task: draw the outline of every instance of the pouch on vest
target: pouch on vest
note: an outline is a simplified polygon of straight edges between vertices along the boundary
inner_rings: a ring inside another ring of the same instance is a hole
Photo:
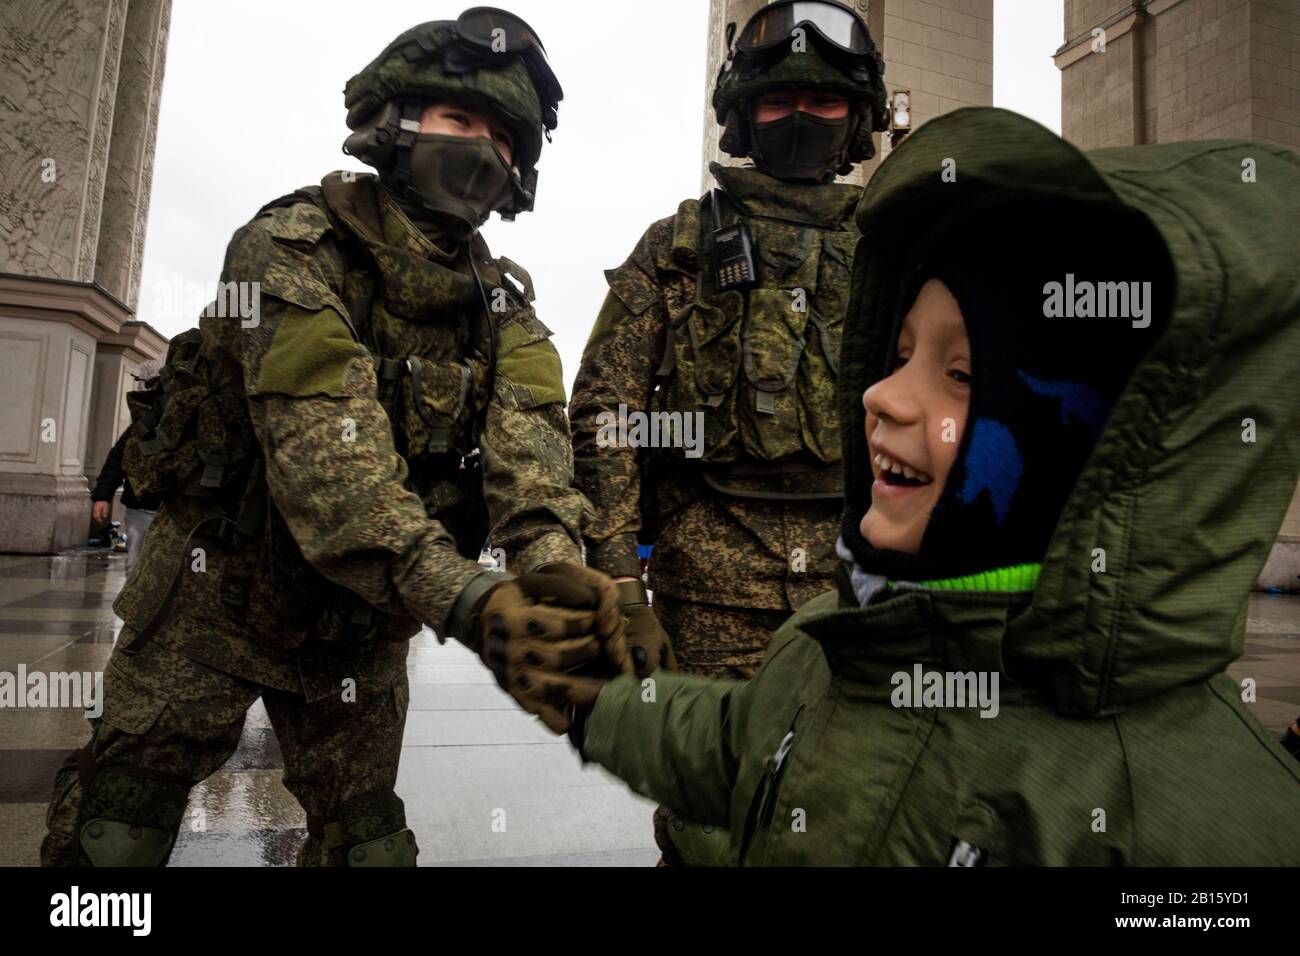
[[[667,379],[667,407],[675,411],[705,410],[704,463],[729,464],[746,458],[762,462],[782,462],[803,453],[830,465],[839,460],[838,414],[835,396],[839,346],[852,256],[839,247],[850,249],[857,236],[796,225],[756,220],[754,224],[761,269],[759,285],[742,297],[736,292],[702,294],[674,331],[659,374]],[[708,288],[702,276],[696,289]]]
[[[775,462],[806,451],[829,463],[839,458],[823,456],[829,436],[838,435],[834,364],[816,361],[831,338],[821,315],[823,233],[812,228],[761,221],[756,224],[760,257],[765,267],[762,286],[750,291],[743,338],[744,387],[738,399],[740,441],[748,453],[760,461]],[[842,316],[836,314],[831,321],[842,324]]]
[[[664,358],[658,374],[671,379],[666,390],[668,409],[686,414],[703,413],[703,461],[730,461],[736,458],[736,383],[740,372],[742,321],[744,299],[742,293],[733,290],[706,297],[688,305],[673,321]]]
[[[199,497],[225,497],[241,489],[256,446],[241,395],[211,386],[207,362],[199,353],[202,340],[199,329],[192,329],[175,337],[157,382],[145,390],[128,393],[127,399],[132,418],[131,433],[123,450],[123,465],[137,494],[162,497],[184,494]]]
[[[405,435],[407,457],[445,453],[464,442],[461,436],[468,424],[470,397],[474,384],[474,373],[469,364],[454,362],[439,363],[421,357],[411,357],[406,360],[406,373],[402,378],[400,388],[402,416],[401,428]],[[462,448],[457,449],[463,454],[470,449]]]

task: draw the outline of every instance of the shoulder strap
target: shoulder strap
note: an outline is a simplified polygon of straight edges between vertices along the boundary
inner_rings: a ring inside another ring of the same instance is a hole
[[[256,213],[254,218],[264,213],[277,208],[287,207],[302,202],[311,202],[319,204],[323,193],[319,186],[306,186],[272,200],[261,207]]]
[[[698,269],[702,260],[703,240],[703,224],[701,220],[701,200],[692,198],[684,201],[680,204],[674,218],[671,251],[671,256],[676,264],[689,270]]]

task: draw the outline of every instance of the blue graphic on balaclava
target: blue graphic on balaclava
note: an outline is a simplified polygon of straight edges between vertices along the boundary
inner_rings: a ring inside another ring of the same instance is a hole
[[[1109,413],[1112,402],[1084,383],[1060,379],[1054,380],[1037,378],[1019,369],[1017,374],[1036,395],[1060,401],[1060,423],[1067,427],[1076,421],[1085,425],[1094,436],[1101,432]]]
[[[1023,458],[1011,430],[996,420],[981,418],[974,423],[964,463],[965,477],[957,498],[964,504],[972,504],[983,492],[988,491],[999,527],[1005,521],[1023,473]]]

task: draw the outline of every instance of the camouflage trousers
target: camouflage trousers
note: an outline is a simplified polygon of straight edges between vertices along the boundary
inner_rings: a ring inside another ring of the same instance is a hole
[[[759,669],[768,640],[793,611],[732,607],[688,601],[655,592],[653,606],[658,620],[671,639],[679,671],[712,678],[748,679]]]
[[[342,865],[348,847],[405,829],[405,818],[395,786],[408,701],[407,672],[382,687],[359,676],[353,693],[340,693],[309,703],[303,695],[270,688],[200,664],[155,640],[133,655],[123,652],[134,636],[129,627],[123,631],[105,669],[102,716],[91,721],[92,733],[85,748],[73,754],[57,772],[40,856],[44,866],[75,865],[87,861],[79,846],[81,828],[89,819],[102,818],[178,832],[190,789],[221,768],[237,749],[248,708],[262,698],[284,758],[284,784],[306,812],[309,832],[298,854],[299,865]]]

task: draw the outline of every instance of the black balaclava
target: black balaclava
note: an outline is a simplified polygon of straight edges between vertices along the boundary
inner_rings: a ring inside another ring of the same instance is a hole
[[[851,113],[836,119],[823,118],[803,111],[796,111],[777,120],[751,123],[752,155],[761,171],[776,178],[786,180],[821,182],[829,179],[844,162],[851,126]]]
[[[922,240],[904,272],[885,375],[890,374],[903,320],[927,279],[939,278],[959,303],[970,343],[972,368],[970,403],[957,455],[916,555],[872,547],[861,535],[856,519],[845,510],[843,540],[862,571],[896,580],[924,581],[1041,562],[1064,506],[1103,429],[1111,409],[1136,366],[1164,327],[1172,298],[1172,271],[1148,222],[1116,210],[1091,210],[1072,203],[1055,208],[1037,201],[963,213]],[[1084,283],[1152,283],[1142,300],[1150,325],[1139,329],[1136,317],[1049,317],[1044,311],[1064,302],[1068,275],[1073,275],[1073,302],[1079,305]],[[1049,302],[1048,283],[1060,283],[1062,294]],[[846,481],[871,483],[869,475],[846,476]]]

